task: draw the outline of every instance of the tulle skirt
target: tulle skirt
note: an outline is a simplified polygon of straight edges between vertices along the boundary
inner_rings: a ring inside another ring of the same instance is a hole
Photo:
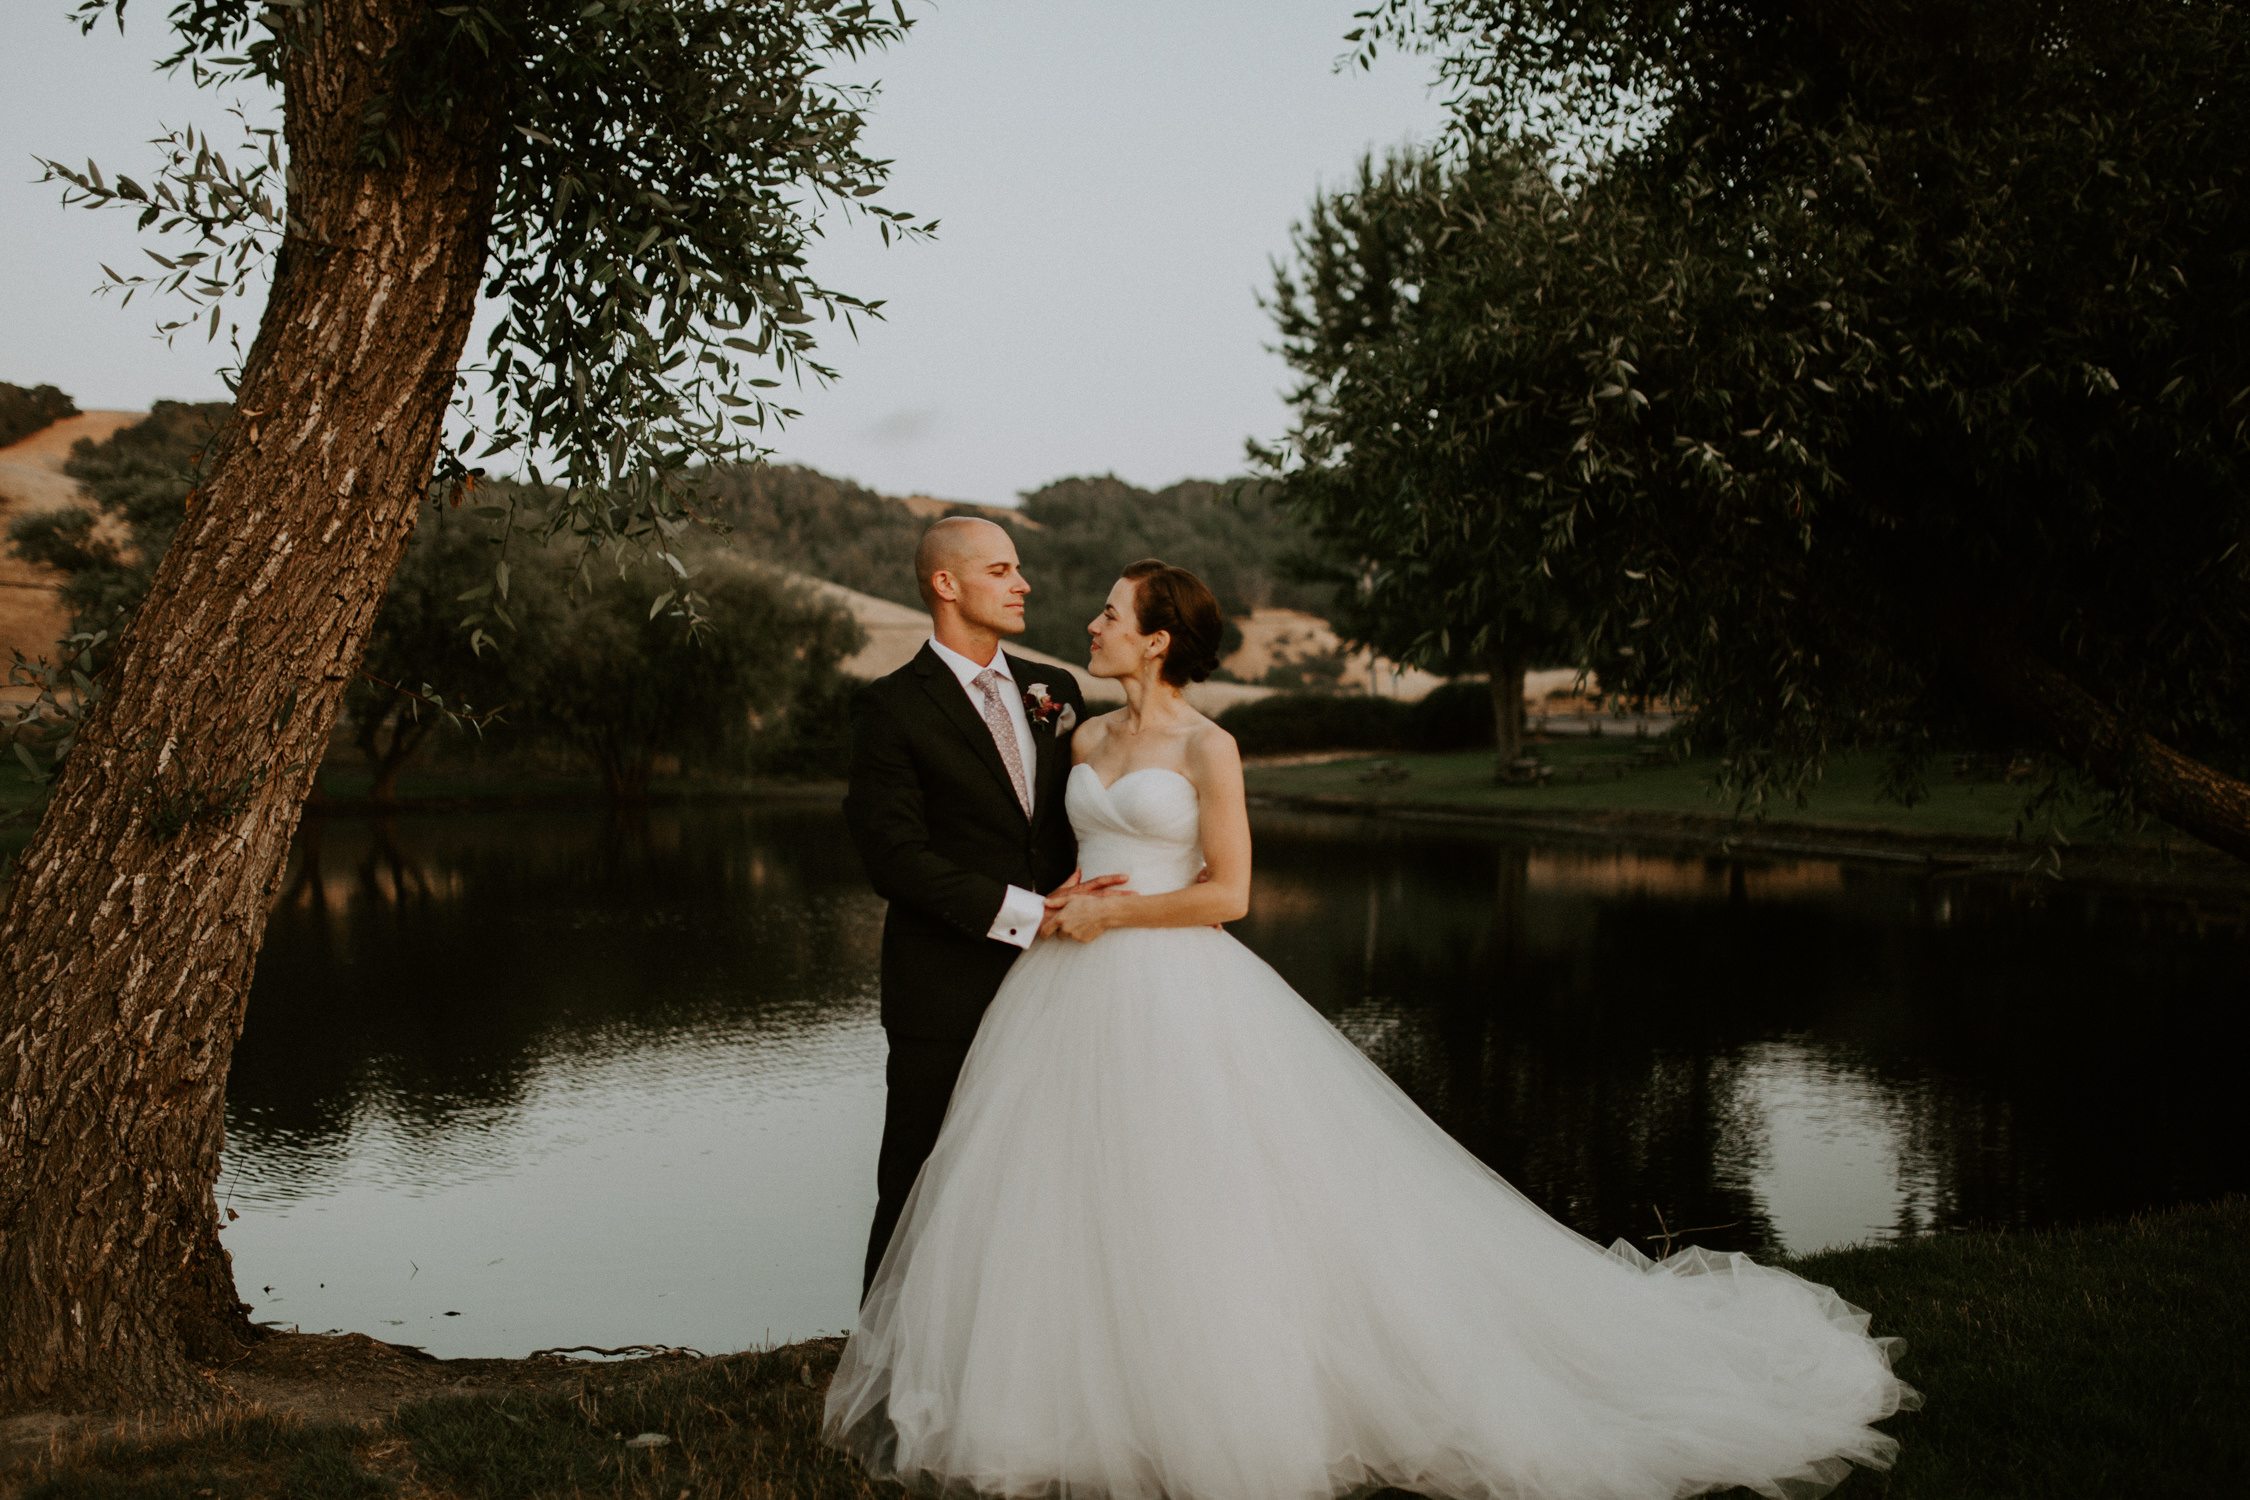
[[[1793,1500],[1832,1488],[1853,1463],[1887,1467],[1896,1443],[1869,1425],[1918,1401],[1889,1368],[1895,1342],[1867,1336],[1868,1317],[1827,1289],[1737,1255],[1689,1250],[1652,1263],[1621,1242],[1607,1252],[1547,1216],[1452,1140],[1258,958],[1224,932],[1114,931],[1086,945],[1042,940],[1015,965],[987,1015],[827,1397],[826,1435],[876,1473],[933,1493],[1127,1500],[1318,1500],[1388,1484],[1434,1496],[1659,1500],[1737,1484]]]

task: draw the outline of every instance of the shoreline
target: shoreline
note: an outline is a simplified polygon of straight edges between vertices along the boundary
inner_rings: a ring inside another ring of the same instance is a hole
[[[1395,758],[1364,751],[1252,758],[1246,764],[1251,809],[1510,833],[1563,842],[1712,858],[1779,857],[1823,859],[1945,878],[2037,878],[2068,884],[2250,903],[2250,865],[2196,842],[2094,836],[2054,843],[1952,829],[1895,827],[1855,820],[1688,811],[1675,806],[1610,805],[1578,795],[1566,806],[1529,805],[1566,789],[1491,788],[1493,801],[1458,786],[1386,785],[1381,792],[1290,787],[1310,772],[1337,773]],[[390,803],[359,796],[316,795],[304,804],[303,820],[376,820],[498,811],[597,811],[626,818],[648,810],[704,804],[835,805],[845,794],[844,782],[751,779],[665,780],[636,800],[611,800],[597,780],[467,776],[430,778]]]
[[[0,1500],[144,1500],[157,1495],[364,1500],[387,1494],[435,1500],[607,1493],[639,1500],[672,1500],[685,1493],[846,1500],[903,1497],[818,1442],[822,1403],[844,1341],[834,1337],[702,1358],[681,1350],[602,1364],[557,1357],[439,1360],[365,1336],[273,1333],[212,1377],[221,1405],[193,1412],[75,1413],[43,1408],[0,1416]],[[1901,1375],[1928,1397],[1924,1410],[1884,1424],[1903,1444],[1890,1477],[1853,1484],[1904,1500],[2041,1500],[2072,1493],[2223,1493],[2250,1457],[2250,1432],[2236,1419],[2250,1379],[2236,1347],[2250,1248],[2250,1199],[2236,1195],[2063,1228],[1970,1230],[1851,1245],[1772,1260],[1872,1313],[1875,1333],[1907,1340]]]
[[[1555,840],[1705,857],[1786,856],[1918,872],[1937,878],[2043,878],[2059,882],[2250,902],[2250,865],[2188,839],[2173,843],[2111,839],[2058,844],[1954,832],[1883,827],[1856,822],[1770,816],[1761,818],[1637,807],[1484,805],[1390,792],[1372,795],[1259,787],[1262,772],[1343,765],[1384,758],[1351,752],[1251,764],[1250,808],[1508,832]],[[348,796],[307,801],[305,819],[373,819],[497,811],[601,811],[618,814],[703,803],[817,805],[841,802],[844,782],[741,781],[665,783],[635,801],[610,801],[596,782],[508,788],[506,783],[408,795],[386,804]]]
[[[2250,902],[2250,866],[2201,845],[2070,845],[2062,850],[2060,873],[2043,867],[2048,847],[2019,841],[1787,819],[1752,819],[1632,809],[1534,809],[1421,802],[1392,798],[1252,790],[1251,808],[1513,832],[1564,840],[1706,856],[1789,855],[1924,872],[1934,877],[2029,876],[2188,895],[2202,893]]]
[[[503,810],[586,810],[590,808],[621,812],[706,802],[775,802],[806,803],[841,802],[846,786],[842,782],[771,782],[668,785],[634,799],[610,799],[598,783],[562,784],[531,790],[470,790],[417,794],[380,803],[364,797],[313,797],[304,804],[302,817],[378,819],[397,814],[435,814]]]

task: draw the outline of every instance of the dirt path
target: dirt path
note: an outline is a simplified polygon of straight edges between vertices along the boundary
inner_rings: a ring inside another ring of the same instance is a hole
[[[140,421],[145,413],[95,410],[64,419],[0,451],[0,664],[7,662],[13,649],[33,658],[52,653],[53,642],[67,629],[69,618],[56,596],[58,581],[50,569],[28,565],[6,553],[5,534],[8,523],[25,514],[62,508],[79,502],[76,484],[62,472],[74,443],[82,437],[100,443],[120,428]]]

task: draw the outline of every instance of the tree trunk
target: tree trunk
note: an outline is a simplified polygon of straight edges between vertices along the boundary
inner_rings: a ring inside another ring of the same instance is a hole
[[[212,448],[204,482],[163,562],[5,901],[0,948],[0,1410],[39,1401],[107,1404],[209,1397],[192,1363],[222,1356],[256,1333],[235,1296],[212,1193],[223,1140],[224,1084],[268,910],[345,688],[425,494],[484,259],[497,173],[496,126],[483,107],[458,108],[443,128],[398,118],[399,154],[384,167],[360,159],[361,123],[390,84],[384,64],[420,0],[326,0],[289,59],[284,90],[294,221],[228,425]]]
[[[2175,827],[2237,857],[2250,861],[2250,784],[2211,769],[2128,724],[2119,714],[2074,682],[2002,627],[1988,626],[1974,633],[1970,665],[1975,679],[2017,717],[2047,737],[2061,752],[2087,766],[2104,787],[2131,795],[2135,803]]]
[[[1511,777],[1513,764],[1524,754],[1524,687],[1529,657],[1523,648],[1500,641],[1489,649],[1487,658],[1495,720],[1495,778],[1504,781]]]

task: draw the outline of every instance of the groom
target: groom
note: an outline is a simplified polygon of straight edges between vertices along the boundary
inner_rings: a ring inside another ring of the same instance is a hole
[[[1072,733],[1084,711],[1078,688],[1067,669],[1032,666],[999,650],[1000,640],[1023,632],[1026,583],[1009,532],[988,520],[949,516],[928,528],[916,553],[916,572],[935,635],[907,665],[862,689],[855,700],[846,820],[871,884],[890,903],[881,946],[881,1017],[889,1043],[885,1124],[878,1166],[878,1203],[865,1262],[863,1296],[881,1261],[917,1173],[936,1141],[954,1084],[984,1011],[1016,957],[1035,937],[1047,912],[1043,897],[1073,876],[1077,846],[1062,805]]]

